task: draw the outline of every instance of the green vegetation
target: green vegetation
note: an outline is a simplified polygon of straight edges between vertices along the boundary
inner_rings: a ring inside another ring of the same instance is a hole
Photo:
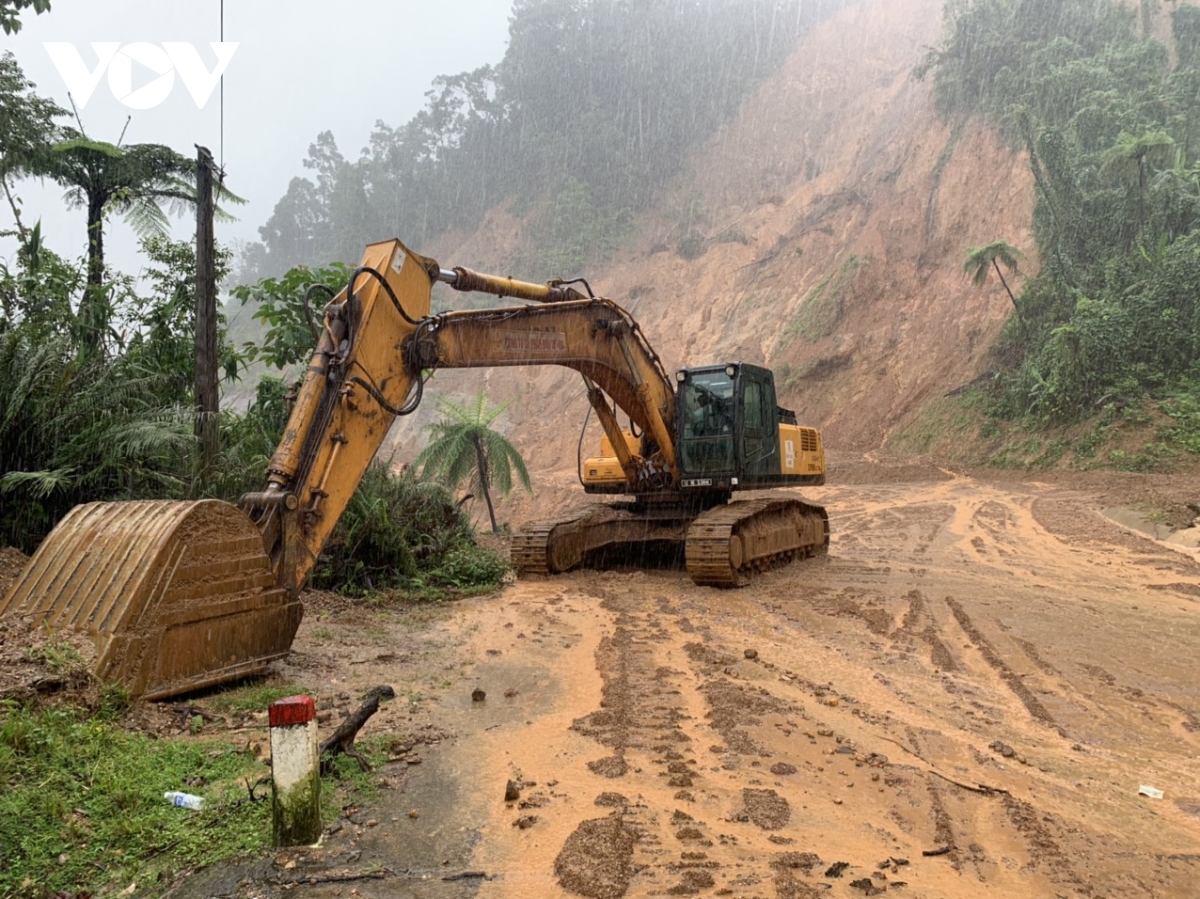
[[[1020,307],[1001,269],[1001,264],[1011,272],[1016,273],[1021,252],[1004,241],[995,241],[983,247],[968,249],[963,268],[964,272],[972,276],[973,283],[981,288],[987,282],[990,272],[994,270],[1010,299],[1020,320]]]
[[[0,699],[0,895],[17,899],[62,895],[92,895],[123,890],[136,882],[138,896],[180,871],[268,849],[271,839],[270,785],[268,768],[245,748],[196,736],[202,728],[190,727],[188,736],[163,740],[122,729],[112,708],[89,712],[67,706],[51,706],[38,710]],[[335,822],[346,804],[359,805],[379,798],[376,776],[347,756],[338,756],[322,784],[322,820]],[[249,686],[213,696],[212,706],[222,711],[262,711],[272,700],[304,691],[295,684]],[[387,760],[390,745],[406,742],[404,736],[372,735],[356,742],[356,748],[374,769]],[[206,803],[200,812],[172,806],[162,794],[177,790],[202,796]]]
[[[21,23],[17,15],[26,9],[32,9],[36,15],[50,10],[50,0],[0,0],[0,26],[6,34],[12,34],[20,30]]]
[[[322,310],[331,298],[348,283],[352,269],[342,263],[335,263],[324,267],[297,266],[277,278],[264,279],[256,284],[238,286],[231,291],[232,297],[251,310],[255,319],[264,326],[264,335],[253,342],[247,342],[242,348],[248,361],[261,361],[281,371],[308,360],[318,339]]]
[[[521,0],[513,5],[506,56],[496,65],[434,79],[425,108],[398,127],[380,122],[357,162],[343,157],[331,132],[318,134],[304,163],[312,178],[296,177],[242,261],[245,281],[278,274],[298,263],[358,260],[363,243],[383,235],[398,235],[417,248],[452,228],[474,229],[489,209],[511,200],[511,210],[525,221],[527,257],[510,261],[549,277],[574,275],[584,263],[613,252],[635,213],[652,208],[693,150],[729,120],[749,92],[779,65],[810,26],[852,0]]]
[[[53,674],[65,673],[81,663],[82,659],[73,646],[67,641],[49,640],[36,647],[28,647],[25,654],[30,660],[44,664],[48,671]]]
[[[154,144],[137,144],[124,147],[89,139],[79,132],[65,128],[62,140],[54,142],[47,151],[34,157],[26,166],[30,174],[48,177],[67,189],[68,204],[86,210],[88,260],[86,301],[102,303],[91,296],[101,290],[106,279],[104,255],[104,220],[114,212],[120,212],[141,237],[165,236],[168,231],[164,203],[179,209],[195,206],[195,162],[165,146]]]
[[[236,713],[261,712],[269,707],[271,703],[283,698],[311,692],[306,686],[292,682],[255,682],[224,690],[212,696],[209,702],[213,709],[221,713]]]
[[[12,270],[0,263],[0,543],[30,551],[67,511],[78,503],[97,500],[212,496],[212,486],[197,479],[191,408],[185,404],[193,369],[192,287],[190,247],[156,238],[142,244],[152,265],[145,290],[136,293],[129,279],[113,278],[100,291],[87,291],[85,273],[43,245],[39,226],[31,229]],[[226,358],[230,370],[238,364],[231,356]]]
[[[846,292],[853,284],[859,270],[868,264],[869,260],[851,255],[833,272],[825,276],[812,288],[790,323],[784,328],[784,341],[797,337],[809,342],[814,342],[831,333],[841,319],[844,311],[844,299]]]
[[[475,545],[469,519],[460,513],[446,489],[438,484],[418,479],[411,469],[395,476],[383,465],[377,462],[369,469],[326,546],[313,576],[313,585],[354,595],[363,595],[383,590],[399,590],[443,596],[455,590],[470,592],[495,589],[508,569],[507,562],[489,551]]]
[[[0,700],[0,896],[77,895],[81,889],[94,893],[104,886],[122,889],[135,881],[141,887],[154,881],[158,874],[262,849],[270,835],[269,802],[251,802],[240,778],[255,780],[267,771],[256,759],[230,745],[196,740],[158,740],[124,730],[102,717],[91,717],[70,708],[50,708],[37,712]],[[164,791],[181,790],[204,795],[207,806],[199,813],[174,807],[163,799]]]
[[[0,543],[30,552],[73,506],[90,501],[215,498],[231,501],[261,486],[264,469],[281,436],[288,412],[284,382],[264,375],[247,412],[222,411],[219,464],[201,471],[191,399],[194,380],[195,255],[192,245],[163,238],[164,210],[194,199],[194,163],[160,145],[118,146],[95,141],[55,124],[63,111],[37,96],[10,54],[0,61],[0,184],[16,221],[19,249],[11,264],[0,264]],[[317,567],[316,584],[353,593],[409,586],[446,593],[495,587],[506,570],[493,554],[475,549],[469,524],[459,518],[445,489],[375,468],[365,480]],[[298,268],[234,294],[252,305],[264,331],[261,341],[236,349],[220,329],[220,366],[230,382],[256,361],[281,370],[306,360],[314,345],[321,306],[346,283],[348,269],[337,264],[317,269]],[[25,174],[45,174],[73,190],[69,197],[87,209],[87,258],[73,264],[46,246],[39,223],[26,228],[9,179]],[[140,283],[106,267],[103,252],[104,224],[113,213],[125,214],[143,235],[141,247],[147,263]],[[218,252],[217,276],[224,276],[230,254]]]
[[[1180,425],[1160,429],[1145,453],[1120,452],[1107,460],[1118,467],[1161,467],[1180,451],[1195,452],[1193,418],[1200,365],[1200,111],[1200,9],[1184,5],[1171,14],[1178,63],[1172,67],[1167,48],[1140,29],[1134,12],[1115,0],[971,0],[946,4],[947,35],[941,47],[932,51],[918,74],[933,71],[938,105],[951,124],[979,114],[995,125],[1012,145],[1027,152],[1035,184],[1034,233],[1043,268],[1014,299],[1019,326],[1006,330],[995,353],[1001,370],[988,392],[990,413],[1035,429],[1060,426],[1138,406],[1147,399]],[[987,260],[985,247],[968,265],[981,276],[987,261],[1010,264],[999,252]],[[1035,457],[1047,461],[1058,454],[1039,447]]]
[[[447,417],[429,426],[433,439],[413,463],[422,470],[423,477],[431,478],[453,489],[466,482],[470,489],[481,492],[486,502],[493,533],[499,532],[491,494],[493,486],[503,497],[512,491],[514,470],[524,488],[532,496],[530,476],[518,451],[505,437],[492,429],[491,425],[507,408],[507,404],[490,408],[485,395],[481,390],[469,405],[460,405],[445,399],[439,401],[439,408]]]
[[[703,234],[693,230],[684,235],[680,240],[676,249],[677,255],[686,260],[694,260],[703,256],[706,250],[706,241]]]
[[[346,804],[360,805],[377,800],[381,792],[377,782],[377,775],[371,772],[387,760],[389,746],[402,741],[394,735],[377,734],[355,741],[355,750],[366,760],[372,771],[364,771],[356,759],[344,754],[333,756],[331,773],[323,780],[321,798],[323,820],[331,821],[336,819]],[[336,791],[329,788],[331,782],[336,782],[340,789]]]

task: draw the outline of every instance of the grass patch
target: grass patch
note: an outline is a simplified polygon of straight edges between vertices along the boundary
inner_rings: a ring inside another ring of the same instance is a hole
[[[371,804],[379,799],[381,791],[378,781],[378,770],[388,759],[388,747],[404,740],[393,735],[375,735],[355,741],[354,748],[368,763],[373,771],[363,771],[356,759],[346,755],[338,755],[333,758],[330,773],[322,779],[322,821],[335,821],[343,807]]]
[[[792,366],[785,364],[777,368],[776,383],[781,384],[785,391],[793,391],[807,382],[817,382],[829,379],[839,372],[850,367],[854,362],[852,354],[839,354],[820,358],[801,365]]]
[[[852,255],[838,267],[838,269],[822,278],[808,294],[796,315],[784,330],[784,342],[797,337],[809,342],[814,342],[831,333],[841,319],[844,309],[844,296],[847,289],[852,286],[858,272],[869,262],[865,259]]]
[[[269,683],[250,683],[240,687],[224,690],[211,698],[211,705],[214,710],[224,713],[266,712],[271,703],[279,699],[310,692],[307,687],[293,682]]]
[[[239,777],[263,777],[267,769],[252,757],[227,744],[197,740],[159,740],[122,730],[113,723],[64,706],[35,712],[8,700],[0,703],[0,897],[97,894],[103,887],[125,888],[130,883],[153,884],[159,875],[260,850],[270,840],[270,802],[249,802]],[[183,790],[205,796],[206,808],[198,812],[175,808],[162,799],[167,790]]]
[[[137,883],[136,896],[155,892],[155,885],[183,870],[254,854],[271,847],[270,784],[257,788],[258,801],[250,801],[245,785],[270,775],[268,767],[237,746],[198,738],[158,739],[122,729],[116,722],[65,705],[35,711],[10,700],[0,701],[0,898],[18,899],[109,894]],[[336,822],[344,808],[377,802],[381,793],[378,770],[386,762],[394,745],[411,743],[410,738],[385,733],[358,740],[354,745],[374,770],[365,772],[350,756],[336,756],[330,773],[322,779],[322,821]],[[302,688],[289,684],[238,689],[233,705],[263,709],[268,696],[293,694]],[[175,808],[162,797],[172,789],[204,796],[206,806],[200,811]]]
[[[896,433],[889,443],[890,448],[910,454],[944,453],[954,462],[974,461],[978,439],[993,436],[983,433],[989,422],[981,421],[973,389],[958,395],[938,397],[926,403],[917,416]]]
[[[1200,455],[1200,385],[1186,384],[1184,388],[1167,397],[1160,405],[1160,411],[1169,419],[1169,423],[1160,429],[1159,435],[1163,443],[1192,455]]]
[[[697,259],[703,256],[707,247],[707,242],[703,234],[698,231],[692,230],[683,236],[677,244],[676,252],[679,257],[689,261]]]
[[[29,661],[43,664],[53,674],[61,674],[71,670],[83,663],[83,659],[70,643],[64,640],[58,641],[51,640],[36,646],[30,646],[25,650],[25,654]]]

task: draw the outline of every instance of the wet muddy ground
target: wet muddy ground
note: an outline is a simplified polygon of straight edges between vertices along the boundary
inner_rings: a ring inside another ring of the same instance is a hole
[[[189,877],[172,891],[178,896],[460,897],[709,895],[798,899],[821,896],[1196,897],[1200,890],[1200,569],[1195,550],[1131,530],[1129,511],[1187,507],[1195,480],[973,476],[933,468],[889,469],[844,469],[841,486],[806,493],[829,508],[834,536],[829,556],[773,572],[740,592],[698,588],[680,571],[587,572],[517,583],[498,595],[461,603],[416,621],[410,613],[327,607],[310,609],[285,674],[348,706],[369,685],[389,682],[399,694],[362,732],[406,735],[408,749],[376,772],[384,786],[378,801],[338,822],[319,849],[291,852]],[[1138,795],[1143,784],[1164,792],[1161,800]],[[510,780],[520,796],[505,801]]]

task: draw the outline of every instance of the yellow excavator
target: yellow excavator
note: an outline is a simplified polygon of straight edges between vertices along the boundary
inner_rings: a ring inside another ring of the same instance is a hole
[[[430,375],[439,368],[554,364],[579,371],[604,434],[600,456],[583,461],[581,478],[586,492],[628,498],[573,515],[533,523],[512,537],[512,560],[519,573],[555,574],[597,559],[612,548],[666,544],[682,548],[689,574],[698,585],[741,586],[755,570],[825,551],[830,537],[825,509],[790,497],[730,501],[733,491],[824,484],[825,464],[820,432],[797,424],[795,414],[778,407],[771,371],[737,362],[681,369],[671,378],[630,314],[610,300],[593,296],[585,280],[536,284],[455,268],[449,271],[393,240],[370,245],[349,283],[326,307],[320,336],[262,490],[242,497],[237,507],[217,500],[95,503],[75,507],[49,535],[0,604],[0,615],[21,616],[52,631],[88,634],[96,646],[95,674],[103,680],[123,683],[132,695],[161,698],[256,674],[288,652],[302,616],[300,589],[396,417],[415,411]],[[430,314],[431,287],[440,281],[454,288],[527,301],[522,305]],[[616,409],[628,415],[628,429],[618,421]]]

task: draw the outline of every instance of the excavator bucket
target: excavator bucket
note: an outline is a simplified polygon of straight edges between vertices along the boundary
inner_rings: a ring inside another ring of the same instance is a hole
[[[258,529],[238,508],[215,499],[189,502],[155,501],[87,504],[75,507],[41,544],[22,575],[0,601],[0,615],[23,617],[53,633],[73,632],[89,637],[96,649],[94,673],[101,681],[122,683],[133,696],[157,699],[261,673],[271,661],[287,654],[302,616],[301,603],[276,586]]]

